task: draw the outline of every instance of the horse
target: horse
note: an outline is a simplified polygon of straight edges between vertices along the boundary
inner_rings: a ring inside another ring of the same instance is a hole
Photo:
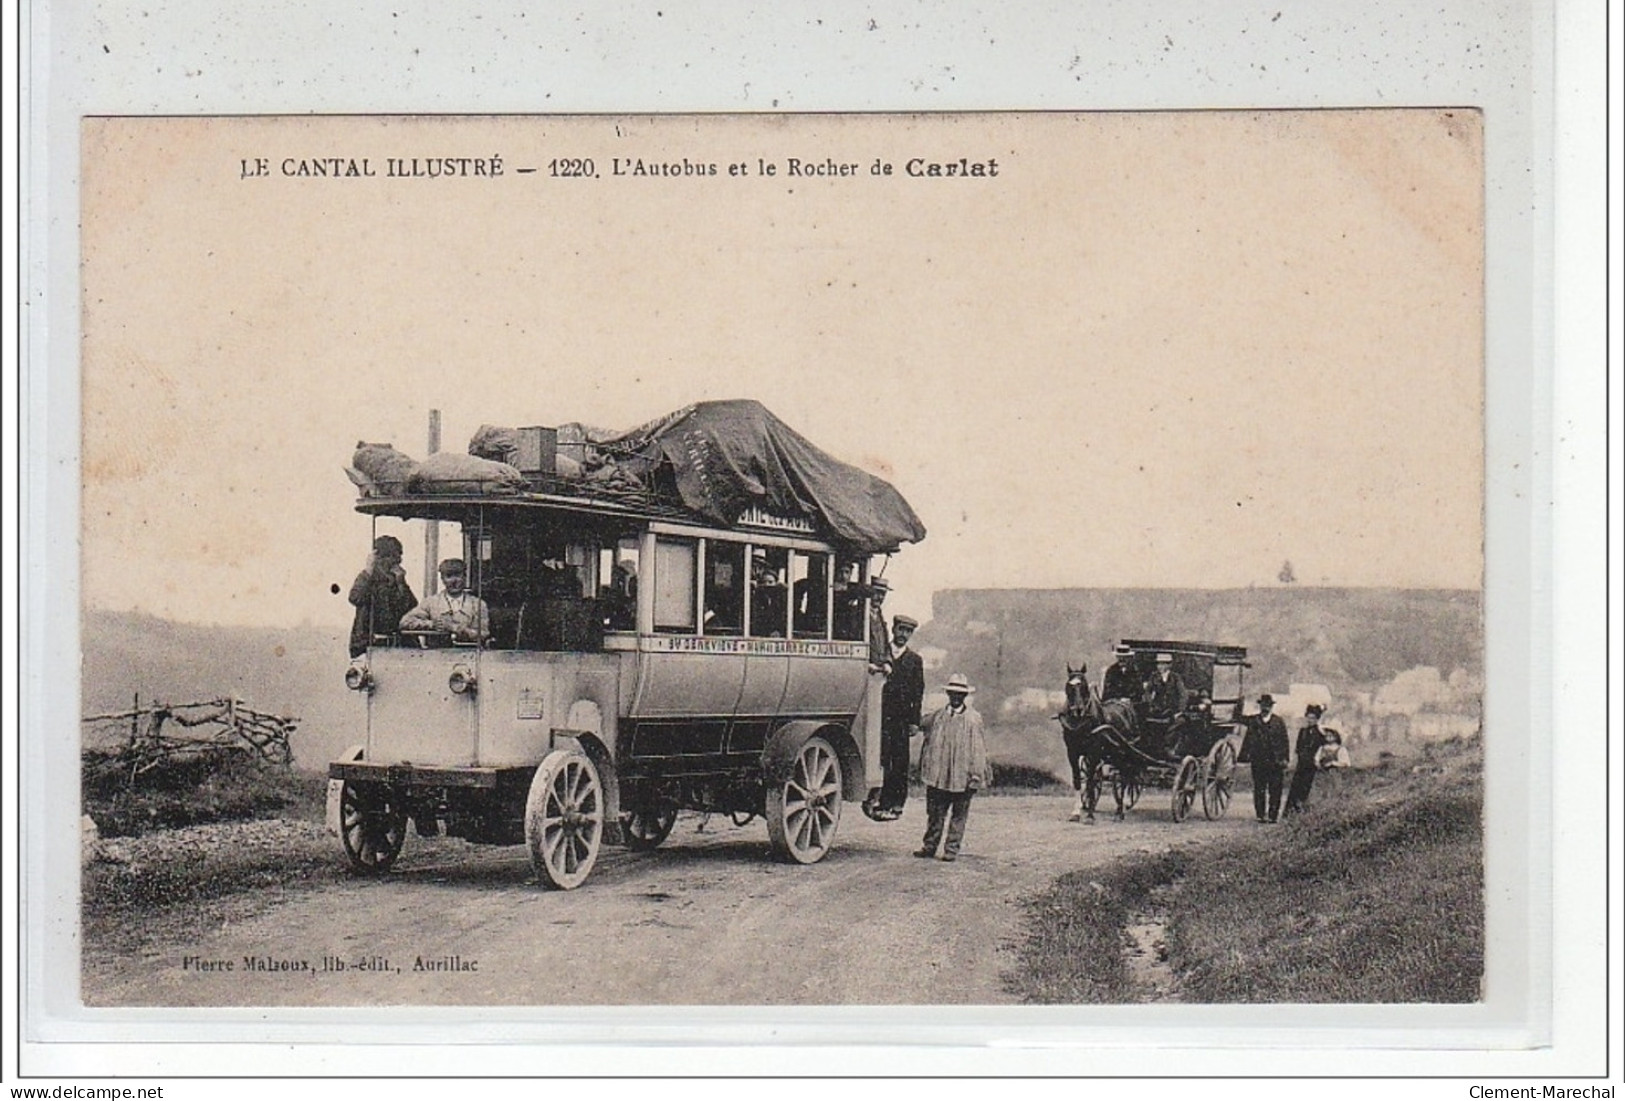
[[[1122,751],[1134,741],[1136,734],[1136,718],[1132,705],[1126,700],[1102,701],[1093,691],[1086,677],[1086,665],[1075,669],[1068,663],[1065,686],[1066,706],[1056,717],[1060,721],[1077,801],[1068,820],[1094,823],[1094,810],[1098,801],[1101,763],[1111,764],[1126,780],[1132,780],[1138,770],[1138,763],[1131,754]],[[1125,784],[1113,785],[1116,804],[1115,818],[1120,821],[1125,817],[1123,793]]]

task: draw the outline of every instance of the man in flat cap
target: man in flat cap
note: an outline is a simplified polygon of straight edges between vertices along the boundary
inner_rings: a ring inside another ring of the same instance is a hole
[[[449,634],[455,643],[482,645],[490,638],[489,613],[485,602],[466,588],[466,567],[462,559],[452,558],[441,562],[438,568],[443,588],[425,599],[403,617],[400,624],[401,630],[437,631]]]
[[[873,791],[865,804],[865,813],[877,821],[891,821],[901,816],[907,798],[911,735],[919,729],[924,688],[923,660],[908,646],[918,621],[906,614],[893,617],[889,659],[890,670],[882,688],[881,717],[881,763],[884,780],[878,795]]]
[[[1280,816],[1281,798],[1285,772],[1290,755],[1291,746],[1284,721],[1273,713],[1274,699],[1269,693],[1258,696],[1259,712],[1245,719],[1247,727],[1237,762],[1251,765],[1253,800],[1257,822],[1276,822]]]
[[[1321,749],[1328,744],[1328,737],[1320,723],[1325,709],[1320,704],[1312,703],[1306,707],[1304,724],[1298,732],[1294,747],[1296,762],[1284,813],[1289,815],[1306,809],[1319,763]]]
[[[968,704],[968,697],[974,690],[964,676],[956,673],[943,688],[949,702],[921,722],[926,739],[921,753],[921,775],[926,785],[927,827],[921,847],[914,855],[924,858],[936,857],[941,843],[940,861],[953,862],[960,851],[973,795],[990,780],[983,721],[978,712]]]
[[[357,576],[347,598],[356,609],[349,644],[350,658],[362,655],[377,637],[395,635],[402,617],[416,605],[417,600],[407,581],[402,563],[403,549],[399,539],[385,534],[376,539],[363,571]]]

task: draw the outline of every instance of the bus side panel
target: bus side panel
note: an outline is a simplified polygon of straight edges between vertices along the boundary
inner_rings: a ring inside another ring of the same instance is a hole
[[[638,680],[631,716],[638,719],[653,718],[701,717],[728,719],[737,711],[746,671],[746,657],[741,654],[646,652],[641,655]]]
[[[569,730],[596,734],[612,751],[615,744],[621,664],[621,655],[487,650],[481,656],[479,693],[481,702],[479,762],[482,766],[535,765],[551,748],[553,730]]]
[[[779,711],[784,717],[791,718],[834,711],[850,716],[858,713],[864,696],[868,667],[867,659],[861,658],[814,656],[797,656],[789,659],[788,680]]]
[[[790,665],[794,659],[784,655],[753,655],[746,657],[745,678],[735,715],[778,715],[784,696]]]
[[[469,766],[477,763],[478,698],[473,694],[453,694],[448,679],[454,666],[460,662],[473,668],[477,659],[476,651],[459,649],[420,650],[401,648],[374,648],[368,658],[374,684],[368,699],[368,728],[366,760],[377,763],[410,763],[427,766]]]

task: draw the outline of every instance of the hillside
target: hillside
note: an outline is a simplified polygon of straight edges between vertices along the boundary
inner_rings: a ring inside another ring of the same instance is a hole
[[[1326,684],[1347,732],[1351,710],[1368,708],[1371,695],[1416,667],[1431,666],[1445,676],[1462,669],[1466,694],[1476,696],[1482,665],[1481,601],[1474,592],[1303,588],[1245,590],[949,590],[934,594],[934,617],[918,634],[918,646],[934,667],[932,677],[962,670],[978,687],[977,706],[997,725],[1006,760],[1061,770],[1050,695],[1061,687],[1067,662],[1086,661],[1097,679],[1115,640],[1121,637],[1188,638],[1247,645],[1254,666],[1247,673],[1248,689],[1284,692],[1293,683]],[[83,618],[83,704],[86,713],[122,710],[138,690],[144,698],[176,702],[234,693],[260,709],[302,719],[294,750],[302,767],[320,768],[346,744],[360,700],[343,687],[347,622],[289,629],[206,626],[176,623],[141,614],[88,611]]]
[[[296,762],[303,768],[320,768],[345,745],[344,726],[352,724],[358,700],[342,684],[347,662],[348,624],[293,628],[245,628],[178,623],[145,614],[88,610],[81,619],[82,678],[81,695],[83,714],[128,710],[137,691],[145,702],[177,703],[234,694],[258,709],[302,720],[293,740]]]
[[[944,650],[943,665],[967,674],[981,688],[1000,698],[1029,686],[1059,688],[1068,663],[1086,662],[1096,678],[1107,664],[1113,642],[1122,637],[1202,640],[1247,646],[1252,667],[1247,673],[1248,685],[1280,692],[1293,683],[1325,684],[1337,692],[1371,692],[1412,667],[1433,666],[1446,675],[1459,668],[1476,676],[1483,662],[1480,596],[1471,591],[1313,588],[1280,588],[1223,590],[1081,589],[1063,590],[945,590],[933,595],[933,620],[919,633],[920,646]]]

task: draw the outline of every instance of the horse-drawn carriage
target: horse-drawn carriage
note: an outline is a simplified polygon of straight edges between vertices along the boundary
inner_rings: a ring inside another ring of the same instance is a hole
[[[1127,694],[1104,698],[1092,688],[1083,669],[1068,669],[1065,708],[1059,715],[1079,802],[1072,818],[1092,821],[1102,784],[1110,784],[1119,820],[1137,803],[1145,786],[1168,787],[1172,819],[1183,822],[1200,796],[1205,817],[1215,820],[1227,813],[1243,721],[1245,648],[1200,642],[1124,639],[1117,648],[1118,669],[1108,679],[1112,685],[1132,685]]]

